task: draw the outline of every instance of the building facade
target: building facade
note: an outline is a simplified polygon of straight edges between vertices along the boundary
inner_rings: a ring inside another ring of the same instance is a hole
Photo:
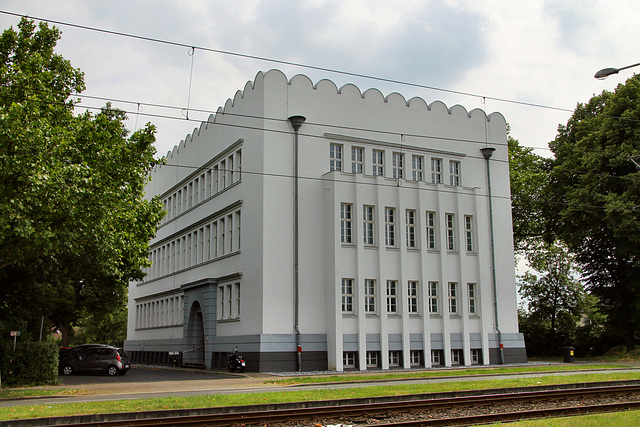
[[[512,238],[506,122],[500,113],[490,114],[415,98],[408,100],[395,92],[385,97],[376,88],[362,92],[351,84],[340,88],[326,79],[314,84],[302,74],[289,80],[280,72],[273,70],[259,75],[167,155],[167,162],[154,170],[146,194],[161,198],[167,213],[150,245],[151,264],[143,281],[130,284],[127,350],[135,362],[199,364],[209,368],[224,367],[228,353],[237,347],[253,371],[381,369],[526,362],[524,339],[518,331],[515,274]]]

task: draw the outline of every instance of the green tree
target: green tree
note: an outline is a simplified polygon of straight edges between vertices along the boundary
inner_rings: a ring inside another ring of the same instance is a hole
[[[525,254],[529,248],[534,250],[541,240],[548,235],[550,228],[550,223],[548,219],[551,215],[545,189],[549,176],[549,160],[535,154],[533,148],[520,146],[520,142],[509,135],[508,140],[512,213],[514,240],[514,248],[517,254]]]
[[[559,210],[554,232],[567,244],[581,266],[589,292],[598,298],[600,311],[606,316],[610,332],[616,333],[629,350],[636,344],[636,331],[640,330],[640,212],[636,208],[640,203],[640,183],[638,170],[629,158],[640,154],[640,76],[636,75],[617,87],[614,92],[605,91],[595,96],[587,104],[579,104],[565,126],[560,126],[558,135],[549,145],[555,156],[551,169],[549,193]]]
[[[74,115],[76,100],[70,99],[71,93],[80,93],[84,88],[83,74],[53,50],[61,33],[56,29],[24,19],[18,24],[19,32],[8,28],[0,38],[0,223],[0,327],[33,330],[39,327],[41,316],[47,317],[48,325],[63,330],[63,343],[68,340],[70,327],[88,313],[101,317],[125,305],[128,281],[142,278],[141,268],[147,265],[148,242],[155,233],[156,225],[164,214],[159,200],[144,200],[144,189],[149,170],[159,162],[154,157],[155,127],[150,124],[130,136],[124,124],[126,114],[107,105],[97,114],[88,113]]]
[[[563,246],[555,245],[541,245],[535,253],[530,251],[528,259],[529,264],[538,274],[528,272],[520,277],[519,290],[524,303],[524,313],[520,313],[520,317],[527,317],[523,325],[528,325],[530,334],[525,334],[528,340],[527,345],[532,347],[543,353],[552,354],[558,351],[559,346],[572,344],[579,321],[588,304],[588,297],[583,286],[577,279],[578,273],[574,268],[573,258]]]

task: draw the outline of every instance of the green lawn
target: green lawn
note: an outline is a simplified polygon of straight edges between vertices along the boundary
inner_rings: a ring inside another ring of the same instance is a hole
[[[349,389],[314,390],[299,388],[289,391],[223,395],[212,395],[189,397],[169,397],[165,398],[77,403],[63,403],[48,405],[19,406],[0,408],[0,420],[6,420],[88,414],[147,411],[156,410],[250,405],[304,401],[329,400],[378,396],[393,396],[408,394],[498,388],[503,388],[583,382],[589,382],[640,379],[640,373],[634,372],[617,373],[604,372],[595,374],[579,374],[563,376],[544,376],[532,378],[519,378],[516,374],[511,378],[499,380],[483,377],[472,380],[426,384],[410,384],[347,388]],[[563,371],[567,368],[561,365]]]

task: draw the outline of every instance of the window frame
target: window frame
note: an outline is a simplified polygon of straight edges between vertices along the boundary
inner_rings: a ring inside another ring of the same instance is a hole
[[[458,282],[448,282],[448,289],[449,313],[453,315],[459,315],[458,304]]]
[[[424,177],[424,157],[417,155],[412,155],[412,181],[422,181]],[[418,160],[419,165],[416,165]]]
[[[458,186],[460,185],[460,181],[461,173],[460,175],[461,167],[461,162],[456,160],[450,160],[449,163],[449,171],[450,185],[454,186]]]
[[[470,315],[478,315],[477,292],[477,283],[467,283],[468,310]]]
[[[385,207],[385,245],[388,247],[396,247],[396,207]]]
[[[407,248],[412,249],[417,248],[417,242],[416,229],[417,223],[416,210],[412,209],[406,209],[405,213],[406,235],[406,244]]]
[[[330,171],[342,171],[343,151],[344,145],[335,143],[330,143],[330,151],[329,155],[330,163]]]
[[[368,314],[372,314],[377,312],[376,303],[376,279],[364,279],[364,311]]]
[[[442,159],[440,158],[431,158],[431,182],[434,184],[438,184],[442,183]]]
[[[343,314],[354,314],[354,302],[355,298],[354,287],[354,278],[342,278],[341,283],[341,306]]]
[[[375,206],[371,205],[363,205],[363,239],[364,245],[369,246],[375,246]]]
[[[356,146],[351,146],[352,173],[357,174],[364,174],[364,148]]]
[[[448,251],[456,251],[455,230],[455,214],[451,213],[445,213],[445,222],[446,242]]]
[[[419,314],[419,282],[411,280],[408,282],[407,293],[408,291],[407,299],[408,297],[407,304],[408,302],[407,309],[410,314]]]
[[[346,244],[353,244],[353,204],[344,202],[341,205],[340,211],[341,223],[340,227],[341,239],[341,243]]]
[[[474,234],[473,219],[473,215],[464,215],[465,239],[466,252],[475,252],[474,249],[473,232]]]
[[[429,311],[430,314],[438,314],[439,312],[438,290],[439,286],[439,282],[435,281],[429,281],[428,284]]]
[[[404,153],[396,152],[392,152],[392,175],[394,179],[404,179]]]
[[[373,166],[372,172],[374,176],[384,176],[384,150],[372,149],[372,168]]]
[[[398,280],[387,280],[386,285],[386,303],[387,313],[392,314],[398,314]]]

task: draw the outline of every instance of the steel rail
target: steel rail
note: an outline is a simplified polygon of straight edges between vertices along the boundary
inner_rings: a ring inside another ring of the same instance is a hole
[[[371,399],[372,403],[309,407],[243,412],[229,412],[199,415],[173,416],[167,410],[167,416],[159,415],[153,418],[136,419],[133,413],[130,419],[79,423],[73,423],[74,426],[102,426],[117,427],[124,426],[139,427],[168,425],[185,426],[195,425],[226,426],[236,423],[246,425],[258,424],[263,425],[301,419],[328,419],[383,415],[393,413],[415,411],[434,411],[452,408],[491,406],[509,403],[556,401],[564,399],[591,396],[608,396],[624,394],[640,394],[640,385],[588,387],[583,388],[481,395],[458,397],[411,400],[410,396],[404,396],[404,400],[393,402]],[[431,419],[428,425],[452,425],[449,418],[449,424],[436,424],[440,421]],[[627,408],[633,406],[634,402],[630,403],[614,404]],[[527,411],[517,412],[514,416],[524,417]],[[477,423],[483,415],[470,417]],[[395,423],[390,425],[422,425],[411,423],[404,424]],[[572,408],[558,408],[557,411],[568,411]],[[608,408],[615,407],[609,403]],[[592,407],[597,409],[600,404]],[[490,417],[499,415],[486,415]]]

